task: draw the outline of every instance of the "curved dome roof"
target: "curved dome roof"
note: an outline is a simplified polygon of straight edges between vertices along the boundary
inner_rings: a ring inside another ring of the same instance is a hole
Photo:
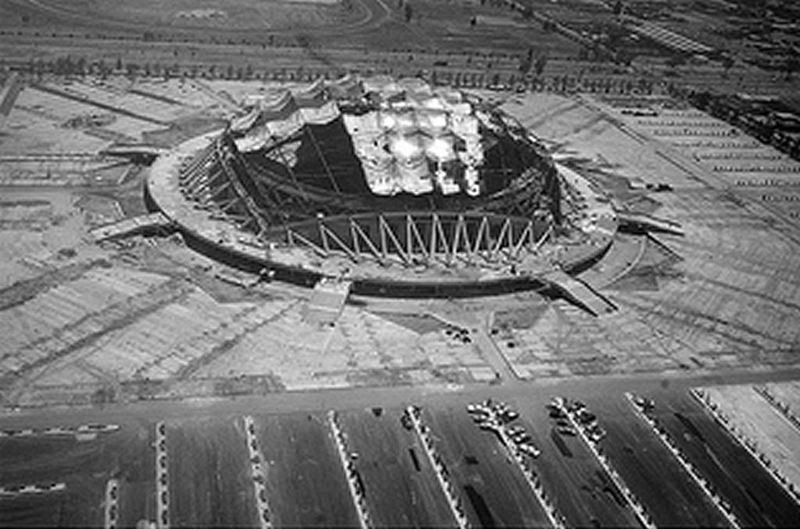
[[[490,196],[510,186],[534,167],[547,168],[547,159],[519,124],[482,102],[451,89],[434,89],[421,79],[392,79],[383,75],[366,79],[346,77],[334,82],[318,81],[308,86],[251,97],[249,113],[231,122],[230,131],[238,150],[254,165],[273,172],[294,183],[346,194],[367,195],[374,197],[413,196],[460,196],[462,201]]]

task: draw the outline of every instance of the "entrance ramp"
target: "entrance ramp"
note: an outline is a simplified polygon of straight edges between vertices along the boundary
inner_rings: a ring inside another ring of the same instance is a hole
[[[618,309],[609,299],[593,289],[585,283],[569,275],[561,269],[548,272],[544,275],[544,279],[560,292],[567,299],[595,316],[600,316],[614,312]]]
[[[324,278],[316,284],[308,301],[304,313],[304,320],[308,323],[318,325],[332,325],[339,317],[349,294],[352,283],[347,281],[328,278]]]

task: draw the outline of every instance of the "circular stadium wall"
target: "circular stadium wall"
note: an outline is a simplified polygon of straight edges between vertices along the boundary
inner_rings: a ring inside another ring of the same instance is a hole
[[[417,79],[395,81],[389,78],[345,78],[248,99],[249,111],[231,121],[225,129],[195,137],[158,158],[151,168],[146,190],[149,203],[169,217],[193,247],[227,264],[309,286],[326,277],[350,281],[352,292],[375,295],[404,296],[471,296],[548,286],[540,277],[554,268],[573,269],[588,265],[606,250],[612,230],[570,230],[561,205],[583,191],[566,182],[543,147],[512,118],[478,98],[451,90],[435,90]]]

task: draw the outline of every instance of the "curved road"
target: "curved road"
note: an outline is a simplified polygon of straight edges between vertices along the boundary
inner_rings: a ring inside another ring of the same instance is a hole
[[[96,31],[107,28],[132,31],[165,31],[170,30],[178,32],[204,34],[209,31],[224,34],[235,34],[240,37],[249,38],[268,35],[290,35],[298,33],[307,32],[317,36],[350,34],[378,28],[391,17],[391,11],[383,0],[354,0],[366,14],[359,20],[348,24],[338,25],[332,23],[317,27],[301,28],[209,28],[167,25],[150,22],[131,22],[110,18],[104,18],[96,13],[81,13],[68,8],[69,2],[51,2],[51,0],[5,0],[11,4],[19,6],[19,13],[34,11],[43,12],[57,19],[73,23],[77,22]]]

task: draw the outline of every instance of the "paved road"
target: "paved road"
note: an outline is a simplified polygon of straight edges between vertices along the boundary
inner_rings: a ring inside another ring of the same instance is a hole
[[[539,379],[535,381],[504,380],[501,384],[491,386],[486,384],[413,386],[374,388],[354,388],[299,392],[288,392],[226,399],[218,398],[189,399],[181,401],[153,401],[80,408],[60,407],[17,411],[5,409],[0,412],[0,428],[41,427],[59,425],[77,425],[89,422],[123,422],[141,419],[174,419],[235,416],[251,413],[254,408],[263,413],[286,413],[294,411],[318,411],[332,409],[361,409],[373,406],[395,406],[411,403],[441,404],[458,403],[489,397],[504,399],[521,398],[541,399],[545,403],[552,395],[565,394],[589,399],[621,394],[625,391],[645,393],[655,389],[679,391],[700,385],[751,383],[800,379],[800,368],[776,371],[727,370],[710,373],[639,374],[624,376],[573,377],[558,379]]]

